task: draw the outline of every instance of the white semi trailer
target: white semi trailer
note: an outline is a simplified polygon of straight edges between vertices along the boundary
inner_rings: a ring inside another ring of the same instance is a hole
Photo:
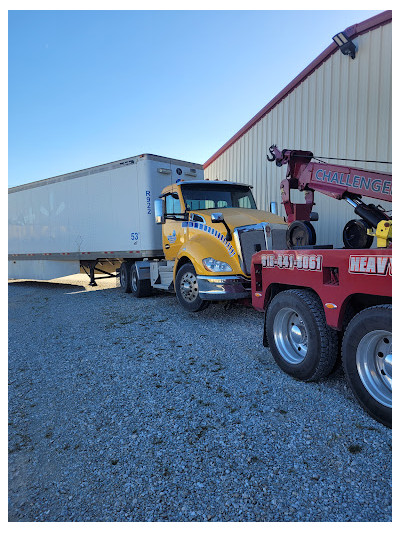
[[[15,187],[9,189],[9,279],[24,279],[47,280],[66,276],[81,272],[82,268],[91,274],[91,283],[95,284],[94,271],[111,273],[125,260],[133,261],[144,258],[163,258],[162,234],[160,228],[155,224],[154,201],[163,189],[180,178],[186,181],[205,179],[202,165],[148,154],[138,156]]]

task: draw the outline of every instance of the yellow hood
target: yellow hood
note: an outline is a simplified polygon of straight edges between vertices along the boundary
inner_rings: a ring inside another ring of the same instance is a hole
[[[286,224],[283,218],[266,211],[242,208],[219,208],[214,209],[200,210],[193,211],[203,217],[208,225],[211,223],[211,215],[214,213],[222,213],[226,222],[230,228],[232,230],[237,227],[248,225],[257,224],[261,222],[266,222],[276,224]]]

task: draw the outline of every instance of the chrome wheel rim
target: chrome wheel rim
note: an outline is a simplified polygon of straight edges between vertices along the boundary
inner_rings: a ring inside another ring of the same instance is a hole
[[[191,272],[186,272],[182,277],[180,284],[180,290],[181,294],[185,301],[190,303],[196,300],[198,296],[198,291],[199,293],[198,286],[197,277]]]
[[[375,330],[365,335],[361,340],[357,348],[356,357],[357,370],[361,380],[368,393],[377,401],[383,405],[390,408],[392,407],[392,333],[385,330]]]
[[[290,308],[284,308],[279,310],[274,319],[274,336],[275,344],[280,354],[284,360],[291,364],[299,364],[306,358],[308,347],[308,334],[307,329],[300,315]]]

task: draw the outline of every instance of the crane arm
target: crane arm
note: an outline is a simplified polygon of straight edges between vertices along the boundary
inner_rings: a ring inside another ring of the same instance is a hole
[[[306,192],[306,204],[311,204],[312,193],[307,200],[307,193],[317,191],[338,200],[346,199],[359,200],[364,196],[390,202],[392,201],[392,175],[387,173],[371,171],[340,165],[310,161],[314,158],[312,152],[296,150],[285,150],[281,151],[273,144],[268,150],[272,157],[268,157],[268,161],[275,161],[277,166],[288,165],[286,179],[281,182],[282,203],[286,206],[290,201],[290,189],[296,189]],[[289,215],[295,211],[289,207]]]
[[[278,167],[287,165],[286,179],[281,182],[281,191],[282,203],[285,208],[288,222],[291,223],[297,220],[308,221],[313,218],[311,214],[314,203],[314,192],[316,191],[338,200],[345,200],[355,208],[355,213],[368,223],[370,227],[377,228],[380,222],[390,220],[389,216],[380,208],[372,204],[367,205],[361,200],[362,196],[390,202],[392,201],[392,175],[387,173],[371,171],[348,166],[312,161],[313,153],[309,151],[295,150],[279,150],[275,144],[268,149],[271,156],[266,158],[271,162],[275,161]],[[293,189],[305,191],[305,203],[301,204],[291,202],[290,193]]]

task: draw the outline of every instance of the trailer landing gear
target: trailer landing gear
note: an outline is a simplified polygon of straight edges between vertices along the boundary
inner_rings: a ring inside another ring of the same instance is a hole
[[[81,266],[89,277],[90,279],[89,286],[97,286],[96,279],[101,279],[117,277],[116,275],[96,267],[98,261],[92,260],[94,261],[89,261],[81,262]],[[106,275],[99,277],[95,278],[95,271],[99,272]],[[88,271],[87,269],[89,269],[89,273]]]

